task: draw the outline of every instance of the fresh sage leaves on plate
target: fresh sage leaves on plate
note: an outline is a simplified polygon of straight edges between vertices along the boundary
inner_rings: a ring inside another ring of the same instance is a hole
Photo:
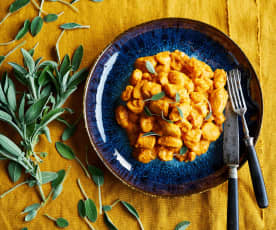
[[[151,101],[156,101],[162,99],[165,95],[165,91],[164,93],[163,91],[159,93],[154,95],[150,98],[144,100],[144,102]]]
[[[147,69],[149,73],[154,74],[156,74],[155,68],[154,67],[150,61],[146,61],[146,65],[145,63],[146,67],[146,69]]]

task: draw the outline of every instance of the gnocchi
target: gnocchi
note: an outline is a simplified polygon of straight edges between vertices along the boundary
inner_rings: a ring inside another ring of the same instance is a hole
[[[210,66],[203,62],[194,58],[190,58],[183,52],[176,50],[174,52],[164,51],[152,56],[138,58],[135,62],[135,68],[130,77],[130,83],[121,94],[121,99],[126,102],[126,106],[121,105],[116,108],[115,115],[117,123],[126,130],[130,143],[134,148],[133,155],[137,160],[143,163],[148,163],[157,158],[163,161],[170,161],[175,158],[181,161],[193,161],[198,156],[207,152],[210,144],[218,139],[222,131],[222,125],[225,120],[223,112],[225,108],[228,98],[228,92],[224,89],[226,82],[226,72],[222,69],[217,69],[213,71]],[[152,68],[148,69],[149,64]]]

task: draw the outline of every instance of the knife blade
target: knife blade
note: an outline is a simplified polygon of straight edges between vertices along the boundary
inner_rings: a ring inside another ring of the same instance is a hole
[[[234,113],[230,102],[228,102],[225,111],[226,120],[224,123],[224,128],[223,149],[223,159],[225,164],[230,165],[234,165],[238,166],[239,164],[239,133],[238,118],[237,114]]]
[[[238,198],[238,180],[237,169],[239,165],[239,135],[238,116],[233,111],[230,102],[228,101],[225,112],[226,118],[224,125],[223,151],[223,155],[224,163],[228,166],[229,170],[228,183],[228,196],[227,219],[227,230],[239,230],[239,221]]]

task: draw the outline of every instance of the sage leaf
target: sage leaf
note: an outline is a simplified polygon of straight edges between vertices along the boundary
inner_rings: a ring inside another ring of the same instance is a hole
[[[26,97],[25,93],[24,93],[21,99],[18,112],[18,117],[21,123],[22,121],[23,123],[24,119],[25,104],[25,97]]]
[[[21,165],[18,164],[18,163],[11,161],[10,160],[8,167],[8,173],[10,178],[13,182],[17,182],[20,178],[21,177],[22,169]]]
[[[134,207],[130,204],[124,201],[121,201],[121,202],[125,208],[129,211],[129,213],[133,215],[137,220],[141,229],[142,230],[144,230],[144,228],[141,221],[138,213]]]
[[[71,67],[69,66],[71,65],[69,56],[67,53],[64,57],[62,62],[60,66],[60,72],[61,76],[65,75]]]
[[[212,115],[212,109],[211,105],[209,101],[206,102],[208,102],[209,112],[205,118],[205,120],[211,119],[210,118]]]
[[[50,71],[50,66],[46,66],[42,71],[39,76],[38,81],[39,85],[42,86],[46,85],[50,80],[49,79],[47,71]]]
[[[7,137],[2,134],[0,134],[0,147],[2,147],[1,149],[14,156],[18,156],[17,157],[22,155],[22,152],[20,148],[12,141]],[[2,155],[4,154],[0,151]]]
[[[176,105],[177,111],[178,109],[179,115],[180,115],[183,120],[184,118],[184,116],[182,110],[177,106]]]
[[[85,212],[87,217],[91,222],[95,222],[97,218],[97,210],[95,204],[91,199],[86,199],[84,203],[85,203]]]
[[[36,203],[31,205],[27,207],[26,207],[22,213],[26,213],[30,212],[34,210],[37,210],[40,206],[40,204],[38,203]]]
[[[184,145],[183,145],[180,150],[179,154],[182,155],[184,155],[186,152],[187,154],[188,148]]]
[[[44,184],[54,181],[58,176],[59,175],[55,172],[41,172],[41,183]]]
[[[57,20],[58,19],[58,15],[56,14],[49,14],[45,16],[43,17],[45,18],[43,18],[45,22],[53,22]]]
[[[56,148],[60,155],[66,159],[71,160],[72,160],[76,158],[75,154],[71,148],[67,145],[61,142],[56,142],[55,147],[56,145]]]
[[[89,73],[87,69],[88,68],[84,68],[77,72],[72,75],[68,81],[68,87],[66,88],[72,88],[78,85],[86,79]]]
[[[66,127],[66,129],[64,131],[62,135],[62,141],[66,141],[67,140],[74,134],[77,128],[77,125],[72,125],[68,127]]]
[[[12,121],[12,117],[7,113],[1,110],[0,111],[0,120],[8,122],[11,122]]]
[[[104,212],[110,211],[112,209],[111,205],[104,205],[102,208]]]
[[[175,97],[175,102],[179,103],[180,101],[180,95],[177,91]]]
[[[165,95],[165,91],[164,93],[163,91],[159,93],[152,96],[152,97],[145,100],[144,99],[145,103],[147,101],[156,101],[162,99]]]
[[[41,121],[40,126],[43,127],[47,126],[47,125],[58,117],[65,112],[65,109],[61,108],[57,108],[57,109],[52,110],[44,116],[43,117]]]
[[[29,53],[29,52],[22,48],[21,51],[25,62],[27,67],[28,68],[30,73],[33,73],[35,69],[35,63],[32,57]]]
[[[80,0],[72,0],[71,3],[72,4],[73,4],[79,1]]]
[[[9,87],[8,85],[7,97],[8,103],[11,109],[14,111],[16,110],[16,93],[15,88],[13,82],[9,79],[8,78]]]
[[[35,17],[31,23],[30,28],[31,35],[34,37],[41,31],[43,24],[43,20],[40,16],[36,16],[38,17]]]
[[[154,67],[150,61],[146,61],[146,69],[147,69],[149,73],[154,74],[156,74],[155,68]]]
[[[30,23],[30,22],[27,18],[27,21],[26,19],[22,28],[21,28],[15,37],[15,40],[19,40],[24,37],[27,33],[29,29]]]
[[[0,56],[0,65],[3,63],[6,58],[6,56]]]
[[[121,202],[123,205],[129,212],[131,214],[136,218],[139,219],[139,215],[135,208],[130,204],[124,201],[121,201]]]
[[[29,124],[33,122],[38,118],[39,118],[43,111],[43,109],[47,103],[49,98],[49,97],[46,96],[46,97],[40,99],[29,107],[25,114],[25,120],[26,124]]]
[[[61,184],[59,184],[54,190],[52,198],[52,200],[55,200],[61,193],[63,189],[63,185]]]
[[[144,106],[144,111],[147,116],[153,116],[153,115],[150,110],[147,106]]]
[[[162,119],[168,122],[168,123],[172,123],[174,122],[170,120],[165,118],[163,111],[162,111],[161,115]]]
[[[146,132],[148,133],[144,133],[142,136],[142,137],[151,136],[160,136],[160,135],[154,132]]]
[[[34,210],[30,212],[29,211],[28,216],[27,214],[24,219],[27,223],[28,222],[32,220],[36,217],[37,213],[37,212],[38,211]]]
[[[27,229],[29,228],[25,227],[20,230],[29,230]]]
[[[180,223],[175,227],[175,230],[185,230],[190,224],[190,222],[188,221],[184,221]]]
[[[62,218],[58,218],[56,221],[56,225],[61,228],[65,228],[65,227],[69,226],[69,223],[66,219]]]
[[[80,217],[84,218],[86,215],[85,204],[84,200],[79,200],[78,205],[78,212]]]
[[[88,25],[82,25],[75,23],[66,23],[64,24],[63,24],[59,27],[62,29],[66,30],[79,29],[90,28],[90,26]]]
[[[104,184],[104,176],[102,170],[92,165],[88,165],[88,170],[90,174],[91,175],[93,180],[96,185],[101,186]]]
[[[73,57],[72,58],[72,67],[73,71],[74,71],[78,70],[82,60],[83,56],[83,47],[81,44],[76,50],[74,53]]]
[[[31,0],[16,0],[10,5],[9,10],[9,12],[12,13],[18,10],[27,5],[30,1]]]
[[[107,226],[109,229],[110,230],[118,230],[118,229],[113,223],[105,211],[104,213],[104,221]]]
[[[16,63],[11,62],[7,63],[12,66],[14,70],[15,71],[16,71],[22,75],[24,76],[28,74],[27,73],[26,69]]]
[[[57,188],[57,186],[61,184],[63,181],[65,177],[65,175],[66,173],[64,169],[63,169],[57,172],[57,177],[53,182],[52,180],[51,185],[53,188]]]
[[[98,2],[102,2],[104,0],[91,0],[89,1]]]

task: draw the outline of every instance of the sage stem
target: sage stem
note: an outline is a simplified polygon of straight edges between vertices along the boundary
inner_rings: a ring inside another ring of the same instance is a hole
[[[56,222],[57,219],[54,218],[50,216],[46,213],[45,212],[44,216],[55,222]]]
[[[40,10],[40,6],[38,4],[35,0],[31,0],[31,1],[37,10],[39,10],[44,14],[46,15],[49,14],[45,11],[41,9],[42,10]]]
[[[120,202],[119,198],[118,200],[117,200],[112,204],[110,205],[111,207],[112,208]]]
[[[75,158],[76,160],[80,165],[84,171],[87,177],[91,179],[90,175],[86,168],[77,156]]]
[[[59,2],[65,5],[66,5],[76,12],[79,12],[79,10],[74,6],[70,4],[70,3],[63,0],[56,0]]]
[[[77,183],[82,193],[86,200],[88,199],[88,197],[84,189],[83,188],[79,178],[77,179]]]
[[[141,229],[142,230],[144,230],[143,224],[142,223],[139,217],[137,220]]]
[[[17,188],[23,185],[28,183],[30,181],[25,181],[23,182],[18,184],[5,192],[1,195],[0,194],[0,199],[4,198],[5,196]]]
[[[11,40],[11,41],[3,43],[0,43],[0,46],[5,46],[13,43],[17,40]]]
[[[6,58],[14,52],[19,48],[25,44],[26,42],[26,40],[24,41],[15,47],[5,55]]]
[[[6,13],[6,16],[1,20],[0,25],[11,15],[10,11],[7,15]]]
[[[98,188],[99,202],[99,210],[100,216],[102,213],[102,205],[101,192],[100,186],[101,187],[99,184]]]
[[[59,65],[61,61],[59,50],[59,43],[65,31],[66,30],[62,30],[62,31],[57,40],[56,45],[56,49],[58,60]]]
[[[84,219],[86,223],[91,230],[96,230],[88,220],[87,217],[84,217]]]
[[[39,16],[41,16],[43,6],[44,2],[44,0],[41,0],[41,3],[39,9]]]

